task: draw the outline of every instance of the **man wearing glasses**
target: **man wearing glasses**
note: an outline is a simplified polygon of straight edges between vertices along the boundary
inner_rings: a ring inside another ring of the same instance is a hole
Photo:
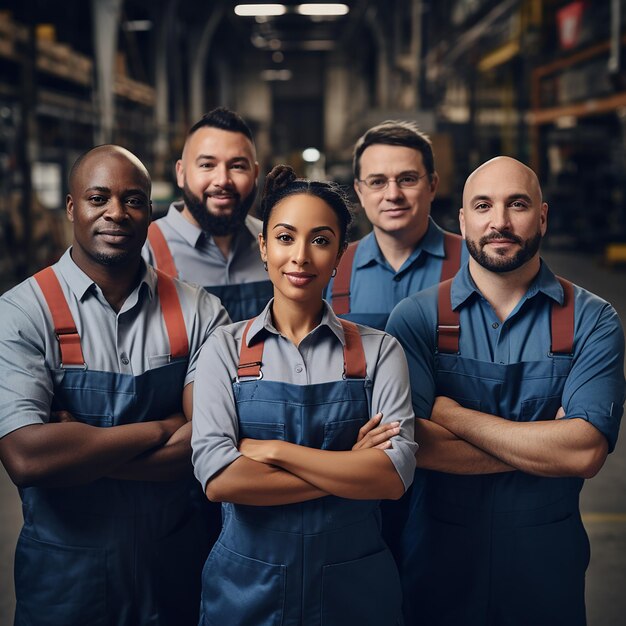
[[[327,292],[327,298],[339,316],[383,330],[390,312],[400,300],[455,275],[461,264],[467,260],[467,252],[459,236],[444,231],[430,218],[430,208],[440,180],[435,170],[432,147],[429,138],[411,121],[386,121],[368,130],[356,143],[353,158],[354,188],[372,226],[372,232],[359,241],[350,245]]]

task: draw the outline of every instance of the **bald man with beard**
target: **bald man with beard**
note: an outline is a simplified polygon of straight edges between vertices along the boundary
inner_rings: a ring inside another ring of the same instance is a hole
[[[1,296],[0,305],[0,459],[23,499],[24,522],[15,555],[16,625],[197,625],[201,568],[210,546],[209,512],[192,473],[190,444],[192,395],[198,352],[214,328],[230,320],[217,299],[204,291],[159,273],[142,261],[141,254],[151,217],[151,178],[137,157],[120,146],[104,145],[82,155],[71,169],[66,214],[73,227],[73,243],[60,260]]]
[[[539,247],[547,228],[548,209],[535,173],[516,159],[501,156],[484,163],[467,178],[459,222],[470,254],[469,264],[452,279],[401,302],[393,311],[386,329],[402,343],[408,359],[418,444],[416,483],[421,486],[413,491],[410,516],[402,536],[401,574],[405,593],[405,618],[407,625],[454,626],[583,626],[586,622],[584,596],[585,571],[589,560],[589,542],[580,518],[579,496],[584,480],[597,474],[616,442],[624,403],[624,334],[614,307],[595,295],[553,274],[540,256]]]

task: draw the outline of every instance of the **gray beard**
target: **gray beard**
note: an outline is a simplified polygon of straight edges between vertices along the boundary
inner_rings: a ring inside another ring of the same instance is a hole
[[[234,234],[239,230],[244,223],[249,210],[253,203],[255,198],[257,189],[256,185],[248,196],[242,200],[237,195],[237,201],[232,211],[229,215],[214,215],[207,208],[206,204],[207,194],[200,198],[192,193],[185,182],[182,192],[183,198],[185,205],[199,225],[202,230],[208,234],[220,237]]]

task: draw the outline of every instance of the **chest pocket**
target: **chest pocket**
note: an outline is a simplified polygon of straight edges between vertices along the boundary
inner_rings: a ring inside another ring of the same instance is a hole
[[[520,411],[519,420],[523,422],[532,421],[545,421],[554,419],[555,416],[562,403],[561,395],[556,396],[532,398],[522,402]]]
[[[326,422],[323,427],[323,438],[322,449],[337,451],[350,450],[357,440],[359,429],[369,420],[369,404],[366,395],[363,391],[363,384],[361,381],[361,393],[362,399],[352,399],[344,406],[338,405],[333,408],[345,409],[336,417],[339,419],[331,419]]]
[[[350,450],[357,440],[359,429],[370,419],[371,403],[371,393],[372,383],[370,379],[345,379],[336,383],[331,391],[323,395],[329,402],[320,408],[319,414],[324,416],[323,421],[321,448],[336,451]]]
[[[263,440],[285,440],[285,423],[267,421],[239,421],[239,439],[248,438]]]
[[[248,332],[254,320],[249,320],[243,333],[237,377],[232,385],[238,410],[239,438],[280,439],[311,447],[333,450],[350,450],[356,441],[359,429],[369,418],[371,380],[366,378],[366,367],[365,356],[359,331],[353,323],[341,320],[345,338],[344,353],[345,378],[337,382],[303,386],[262,380],[262,371],[264,339],[247,343]],[[257,379],[240,382],[240,377]]]
[[[359,429],[366,423],[360,419],[351,419],[346,421],[328,423],[324,425],[324,439],[322,449],[337,451],[350,450],[357,440]]]
[[[280,384],[273,381],[250,380],[242,382],[233,382],[233,391],[237,406],[239,433],[239,439],[248,438],[263,440],[287,440],[286,431],[287,412]]]

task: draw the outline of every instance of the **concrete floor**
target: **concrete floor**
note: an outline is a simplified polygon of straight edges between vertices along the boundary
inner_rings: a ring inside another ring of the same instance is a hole
[[[599,475],[586,483],[582,495],[582,507],[585,524],[591,541],[592,557],[587,574],[587,592],[588,626],[618,626],[626,623],[626,532],[626,438],[623,434],[615,452],[610,456]],[[586,255],[547,250],[544,256],[555,272],[593,291],[613,304],[626,326],[626,272],[625,268],[611,269],[600,266],[596,259]],[[12,622],[14,604],[13,577],[12,573],[14,549],[21,522],[21,510],[17,492],[4,471],[0,471],[0,626],[9,626]]]

